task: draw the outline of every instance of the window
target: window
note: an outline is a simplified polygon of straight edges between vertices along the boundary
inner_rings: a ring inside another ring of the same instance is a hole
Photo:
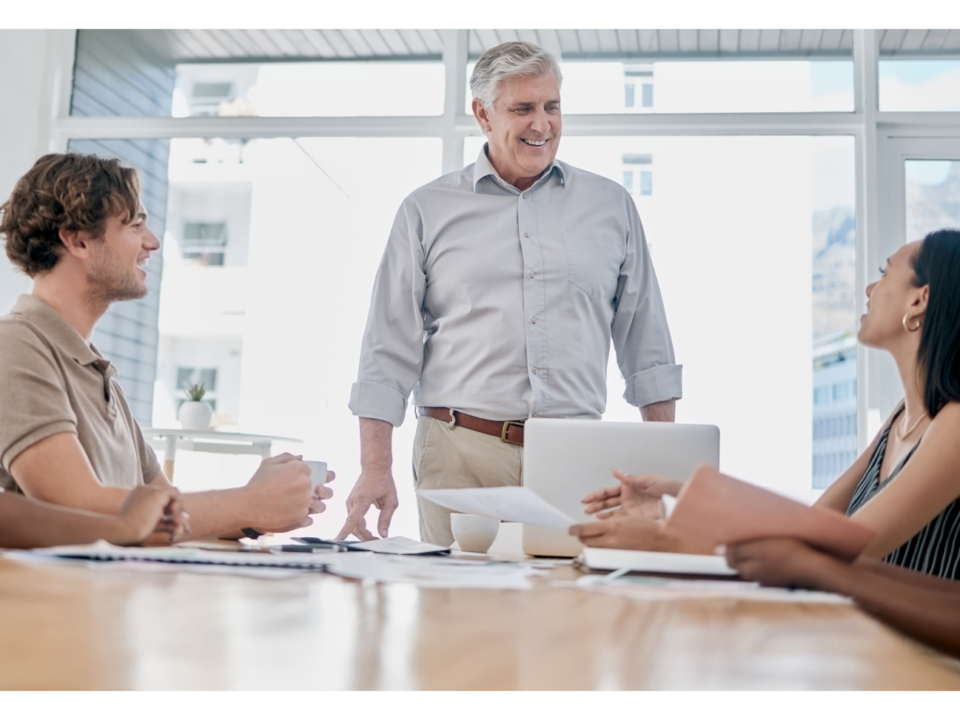
[[[770,50],[796,36],[803,47],[828,48],[832,56],[779,59],[656,59],[636,53],[635,31],[616,31],[622,59],[564,60],[563,104],[568,128],[558,157],[623,184],[639,209],[659,274],[679,362],[687,361],[681,419],[719,423],[729,472],[791,492],[826,487],[855,455],[858,422],[870,431],[879,379],[861,388],[868,417],[857,419],[857,320],[863,301],[856,291],[858,252],[855,196],[868,215],[884,207],[873,190],[854,193],[854,151],[883,154],[885,136],[957,135],[948,118],[883,118],[886,110],[960,110],[953,76],[960,64],[955,57],[888,60],[891,45],[880,43],[880,113],[854,111],[854,72],[850,30],[738,31],[737,46],[752,33]],[[411,188],[455,169],[462,138],[465,162],[473,163],[483,141],[471,122],[469,89],[464,94],[463,117],[442,116],[445,79],[439,56],[456,31],[411,31],[415,57],[405,62],[332,61],[255,63],[170,60],[150,84],[140,55],[124,80],[133,87],[160,87],[154,98],[110,94],[104,68],[117,73],[125,58],[108,41],[121,31],[80,31],[72,110],[75,115],[154,115],[163,137],[146,140],[88,140],[76,136],[78,124],[62,128],[73,149],[117,153],[124,143],[156,190],[151,217],[164,218],[165,180],[170,181],[165,243],[161,324],[162,397],[176,390],[176,367],[218,367],[219,409],[236,402],[232,415],[262,422],[264,431],[302,435],[322,453],[324,438],[344,438],[327,458],[348,477],[357,471],[354,434],[341,392],[354,380],[355,361],[325,352],[334,345],[357,353],[366,303],[330,318],[324,309],[368,290],[386,233],[400,200]],[[927,155],[907,157],[906,227],[913,238],[937,225],[958,225],[956,153],[931,160]],[[785,420],[760,429],[760,439],[724,393],[745,387],[784,388],[759,399],[768,416]],[[736,309],[750,305],[736,282],[718,283],[724,274],[763,282],[761,317],[749,328],[736,322]],[[285,221],[276,233],[260,209],[290,210],[303,182],[311,189],[298,197],[321,219],[315,224]],[[629,113],[700,113],[661,138]],[[186,223],[224,223],[223,246],[186,247]],[[182,139],[170,116],[209,115],[209,137]],[[622,406],[616,365],[611,365],[607,418],[637,419],[636,410]],[[311,117],[356,116],[364,140],[335,137],[349,122],[313,121]],[[291,337],[294,368],[276,378],[277,347]],[[652,53],[697,53],[711,31],[699,31],[685,47],[663,45]],[[215,137],[223,127],[233,136],[238,122],[254,128],[251,141]],[[243,115],[300,116],[298,123],[237,120]],[[473,58],[492,32],[469,32],[467,49]],[[885,31],[854,31],[855,42],[880,42]],[[578,112],[611,117],[584,130]],[[891,121],[871,148],[871,123]],[[364,165],[378,183],[360,182],[354,171]],[[584,43],[593,31],[578,31],[562,42]],[[884,240],[867,234],[865,247],[874,254]],[[892,171],[881,162],[879,184],[886,185]],[[209,355],[189,354],[210,338]],[[314,398],[310,418],[302,407],[305,395]],[[657,154],[657,194],[653,194],[653,154]],[[188,52],[199,40],[190,37],[177,52]],[[291,304],[312,308],[291,318]],[[471,69],[469,62],[455,80],[465,82]],[[283,137],[294,126],[307,137]],[[319,366],[332,374],[330,380],[316,377]],[[351,148],[353,160],[344,160],[340,146]],[[323,521],[336,523],[339,504]],[[161,176],[169,148],[169,177]],[[804,117],[783,117],[775,113],[810,113]],[[721,121],[704,113],[730,113]]]
[[[881,60],[878,70],[879,76],[880,107],[881,111],[960,111],[960,60],[950,59],[909,59],[905,60]]]
[[[640,184],[640,194],[646,196],[652,195],[652,172],[644,170],[645,171],[639,171]]]
[[[646,63],[592,61],[588,62],[568,61],[563,63],[563,105],[565,114],[605,114],[647,112],[670,113],[824,112],[853,112],[853,63],[849,60],[737,60],[713,61],[661,61]]]
[[[195,82],[190,91],[190,114],[197,116],[206,116],[219,115],[221,104],[233,102],[234,98],[234,84],[230,82]]]
[[[623,172],[624,186],[631,195],[637,193],[642,196],[652,196],[652,171],[643,168],[648,168],[652,163],[652,154],[646,153],[624,153],[621,158],[625,168]]]
[[[643,108],[653,108],[653,84],[649,83],[644,83],[642,86],[642,102],[641,104]]]
[[[176,388],[178,392],[177,408],[189,399],[187,392],[194,385],[202,385],[205,391],[203,399],[216,411],[217,383],[217,368],[177,367]]]
[[[172,109],[172,116],[211,115],[223,117],[251,116],[324,117],[365,116],[421,116],[440,115],[443,111],[444,75],[443,65],[437,62],[274,62],[263,63],[184,64],[177,66]]]
[[[226,223],[196,222],[186,222],[184,226],[180,248],[182,259],[191,260],[200,265],[207,266],[224,266],[224,251],[227,241],[227,230]]]
[[[623,64],[623,73],[626,86],[630,88],[629,93],[629,103],[624,104],[626,108],[634,111],[651,110],[653,106],[653,64]],[[639,87],[639,99],[637,96]]]
[[[906,183],[906,241],[920,239],[930,231],[946,227],[960,227],[960,161],[938,160],[909,160],[904,163]]]
[[[216,386],[217,370],[214,368],[189,368],[180,367],[177,371],[177,389],[185,391],[195,384],[202,384],[207,392],[216,392]]]

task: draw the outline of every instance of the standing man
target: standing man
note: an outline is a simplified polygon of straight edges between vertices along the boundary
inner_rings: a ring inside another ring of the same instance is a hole
[[[520,485],[522,472],[523,421],[531,417],[599,419],[605,408],[607,359],[612,339],[626,384],[625,400],[640,408],[644,420],[674,421],[676,399],[681,398],[681,366],[676,364],[659,288],[635,205],[621,185],[555,160],[561,134],[560,86],[562,77],[556,55],[528,42],[508,42],[487,51],[479,60],[470,79],[473,112],[488,141],[475,164],[437,179],[408,196],[399,210],[377,275],[350,407],[361,420],[361,475],[347,500],[348,518],[339,535],[371,538],[363,518],[372,504],[380,509],[378,532],[385,537],[398,502],[392,471],[392,429],[402,423],[411,389],[419,409],[414,454],[414,475],[417,488]],[[444,546],[453,543],[448,510],[418,498],[421,539]]]

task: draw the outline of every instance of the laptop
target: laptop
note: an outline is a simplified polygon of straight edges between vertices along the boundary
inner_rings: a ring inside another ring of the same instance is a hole
[[[595,519],[584,514],[581,499],[592,491],[617,484],[611,473],[612,468],[631,474],[663,474],[684,482],[701,462],[719,469],[719,429],[712,425],[680,424],[660,422],[606,422],[593,420],[531,419],[526,421],[524,430],[523,483],[551,504],[575,518],[588,522]],[[522,532],[522,550],[529,555],[564,557],[576,557],[584,547],[577,539],[558,530],[524,524]]]

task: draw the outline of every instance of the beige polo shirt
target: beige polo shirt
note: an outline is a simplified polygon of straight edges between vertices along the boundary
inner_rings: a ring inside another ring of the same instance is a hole
[[[23,451],[47,437],[66,432],[76,434],[100,483],[105,486],[132,488],[154,479],[160,469],[155,453],[145,441],[116,380],[117,370],[47,303],[32,295],[21,295],[11,313],[0,318],[0,487],[12,491],[20,490],[9,472],[11,463]]]

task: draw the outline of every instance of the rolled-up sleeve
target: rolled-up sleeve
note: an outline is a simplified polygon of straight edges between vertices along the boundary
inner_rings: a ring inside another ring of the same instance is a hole
[[[682,366],[675,363],[673,347],[660,290],[639,216],[631,198],[626,195],[627,230],[626,251],[619,279],[614,320],[612,326],[612,337],[619,368],[626,382],[624,398],[630,404],[639,407],[682,397]]]
[[[397,427],[403,423],[409,395],[420,376],[423,362],[423,303],[425,288],[424,257],[422,241],[422,220],[415,200],[409,196],[400,207],[388,240],[375,282],[361,350],[358,378],[352,388],[349,406],[354,415],[388,422]]]

